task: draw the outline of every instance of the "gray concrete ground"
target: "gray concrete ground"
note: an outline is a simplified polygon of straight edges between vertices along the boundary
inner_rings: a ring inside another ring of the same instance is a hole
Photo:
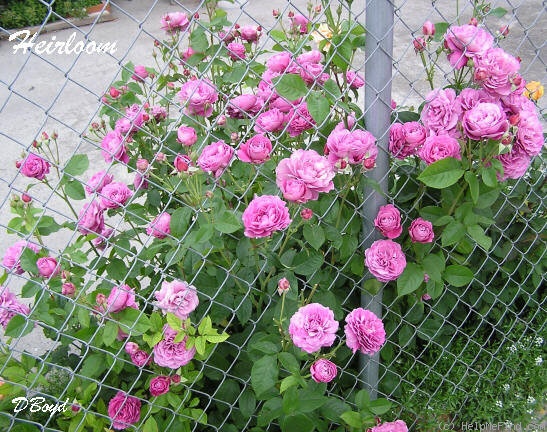
[[[165,12],[185,9],[188,13],[203,12],[199,0],[183,0],[174,5],[168,0],[116,0],[111,2],[114,21],[101,23],[76,29],[72,28],[41,35],[38,40],[50,41],[53,35],[57,41],[66,41],[73,32],[77,32],[77,41],[85,37],[98,42],[116,42],[117,51],[113,55],[99,54],[62,55],[58,54],[44,55],[13,53],[13,42],[0,40],[0,147],[3,153],[0,169],[0,256],[16,240],[14,236],[6,234],[5,228],[11,217],[9,203],[10,196],[21,192],[27,183],[17,172],[14,163],[42,131],[58,131],[66,159],[76,150],[88,152],[93,167],[102,168],[104,164],[100,153],[81,138],[98,112],[100,97],[120,72],[120,65],[128,61],[145,64],[151,62],[152,40],[164,36],[160,26],[160,18]],[[439,0],[397,0],[395,22],[393,97],[400,105],[419,104],[427,91],[421,64],[412,47],[413,34],[419,35],[424,20],[456,22],[456,3],[460,4],[461,23],[466,23],[471,13],[469,1]],[[522,72],[526,79],[547,83],[544,33],[547,26],[547,14],[541,0],[493,0],[493,7],[502,7],[510,11],[505,18],[489,18],[488,23],[493,30],[509,24],[511,36],[501,43],[508,51],[522,58]],[[305,11],[307,0],[281,1],[246,0],[234,5],[222,2],[228,13],[230,20],[241,24],[258,23],[267,31],[275,24],[271,9]],[[46,188],[32,190],[33,198],[53,210],[61,207]],[[39,335],[35,334],[23,340],[17,349],[25,348],[37,353],[47,349]],[[60,250],[69,240],[69,236],[59,235],[49,247]],[[353,1],[357,19],[364,23],[363,1]],[[364,55],[359,55],[354,67],[364,70]],[[7,283],[17,287],[18,282],[12,278]],[[57,217],[62,220],[66,211]],[[442,85],[442,75],[437,84]]]

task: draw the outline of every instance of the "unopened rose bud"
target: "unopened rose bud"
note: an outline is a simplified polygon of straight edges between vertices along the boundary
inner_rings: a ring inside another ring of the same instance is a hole
[[[431,300],[432,297],[429,294],[425,293],[427,294],[423,294],[421,298],[422,298],[422,301],[426,301]]]
[[[477,69],[474,74],[474,78],[476,82],[481,82],[487,79],[487,72],[481,69]]]
[[[107,299],[106,298],[105,294],[101,293],[98,293],[96,297],[96,302],[97,304],[102,305],[106,304]]]
[[[99,123],[95,122],[94,121],[91,125],[91,129],[96,130],[98,130],[100,127]]]
[[[123,93],[124,93],[124,94],[128,92],[129,89],[127,85],[122,85],[124,86],[121,86],[119,90]]]
[[[288,13],[288,17],[291,18],[295,17],[294,16],[294,12],[292,11],[291,11]]]
[[[220,126],[224,126],[226,123],[226,116],[222,115],[221,114],[218,118],[217,123]]]
[[[368,158],[363,161],[363,167],[366,169],[373,169],[375,165],[375,158]]]
[[[320,13],[322,9],[322,6],[320,5],[316,5],[314,10],[315,10],[316,13]]]
[[[240,135],[236,132],[232,132],[231,135],[231,141],[236,142],[238,140],[239,136]]]
[[[62,284],[62,294],[68,297],[72,297],[74,294],[76,289],[74,284],[70,282],[66,282]]]
[[[175,169],[179,172],[186,172],[191,164],[191,162],[190,158],[186,155],[178,154],[175,159],[174,162]]]
[[[280,15],[280,13],[279,9],[273,9],[272,12],[273,17],[276,18]]]
[[[312,218],[313,216],[313,211],[309,208],[304,208],[300,213],[301,216],[303,220],[308,220]]]
[[[414,48],[416,53],[424,51],[426,47],[425,40],[421,37],[417,37],[419,38],[415,38],[413,41]]]
[[[522,83],[522,77],[520,75],[516,75],[512,80],[512,84],[513,84],[517,87],[519,87]]]
[[[515,57],[518,62],[521,63],[522,62],[522,58],[519,56],[517,56]]]
[[[518,124],[520,120],[520,115],[519,113],[515,113],[517,114],[510,115],[508,119],[510,124],[513,126],[519,125]]]
[[[239,24],[235,24],[234,28],[237,30],[241,27],[240,26]]]
[[[199,13],[196,12],[194,15],[195,20],[196,19],[199,19]]]
[[[155,47],[159,47],[160,46],[160,42],[158,40],[154,40],[154,45]]]
[[[104,95],[101,99],[102,103],[106,105],[109,105],[110,104],[108,100]]]
[[[184,76],[188,76],[190,75],[190,71],[188,69],[184,69],[183,74]]]
[[[24,193],[23,193],[21,197],[22,201],[26,203],[30,203],[32,200],[32,199],[28,194]]]
[[[391,102],[391,106],[392,110],[395,110],[397,107],[397,103],[396,101],[392,99]]]
[[[472,17],[469,22],[469,25],[476,26],[478,26],[478,22],[476,18],[474,17]]]
[[[43,131],[41,135],[42,140],[48,140],[49,138],[48,134],[46,133],[48,132]]]
[[[434,24],[430,21],[426,21],[423,25],[422,30],[423,35],[426,36],[431,36],[435,35],[435,28]]]
[[[142,118],[144,122],[146,122],[150,120],[150,116],[146,113],[143,113]]]
[[[40,147],[40,144],[35,140],[33,140],[32,145],[35,149],[36,148]]]
[[[120,97],[121,93],[119,90],[114,87],[111,87],[109,91],[110,96],[115,99],[118,99],[116,98]]]
[[[285,278],[283,278],[278,281],[278,286],[277,290],[279,295],[283,295],[285,293],[289,291],[290,287],[290,282]]]
[[[149,165],[149,164],[148,160],[140,158],[141,159],[138,159],[136,164],[137,170],[141,171],[142,172],[146,171]]]
[[[54,140],[57,140],[59,136],[57,132],[55,130],[52,134],[51,138]]]
[[[323,152],[325,156],[328,156],[330,152],[329,148],[328,148],[327,144],[325,144]]]
[[[500,35],[504,36],[505,38],[509,33],[509,26],[505,25],[507,26],[504,26],[500,27],[499,31]]]
[[[348,163],[347,165],[347,161],[343,160],[341,160],[340,163],[340,169],[343,170],[347,167]]]
[[[174,383],[180,383],[181,379],[180,375],[176,374],[171,377],[171,381]]]
[[[508,146],[513,142],[513,137],[511,134],[507,134],[503,136],[501,142],[503,145]]]
[[[70,272],[66,270],[62,270],[61,274],[61,278],[65,281],[66,281],[70,280],[71,274]]]
[[[80,411],[80,407],[77,405],[72,405],[71,408],[72,412],[76,413]]]
[[[161,152],[158,152],[155,157],[156,161],[161,162],[165,162],[166,160],[167,159],[165,154]]]
[[[137,343],[133,342],[127,342],[125,346],[125,349],[126,353],[130,355],[135,353],[139,350],[139,346]]]
[[[205,197],[209,199],[213,198],[214,194],[211,190],[207,190],[205,193]]]

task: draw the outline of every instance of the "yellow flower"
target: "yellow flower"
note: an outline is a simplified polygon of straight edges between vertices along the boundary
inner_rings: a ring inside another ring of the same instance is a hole
[[[544,88],[539,81],[532,81],[527,83],[525,88],[524,91],[524,96],[532,100],[537,101],[544,95]]]
[[[326,23],[321,23],[316,31],[312,32],[311,35],[315,43],[319,46],[320,42],[327,41],[322,49],[324,52],[328,51],[331,45],[329,42],[333,35],[332,31],[330,29]]]

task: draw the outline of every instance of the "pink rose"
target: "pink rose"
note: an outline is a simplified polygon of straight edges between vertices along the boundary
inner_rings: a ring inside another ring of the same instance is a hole
[[[526,172],[531,163],[531,157],[527,154],[518,150],[514,147],[510,152],[495,157],[501,162],[504,170],[503,175],[499,176],[500,180],[503,181],[509,178],[513,179],[517,179],[523,176]]]
[[[278,282],[277,287],[277,291],[280,296],[285,293],[289,291],[290,287],[290,283],[287,278],[281,278]]]
[[[76,290],[76,288],[74,284],[70,282],[66,282],[62,284],[62,294],[68,297],[73,297]]]
[[[311,376],[314,381],[318,383],[322,383],[323,382],[327,383],[331,381],[336,377],[337,373],[337,368],[335,364],[329,360],[322,358],[320,358],[313,363],[310,368]]]
[[[130,355],[135,353],[139,350],[139,346],[137,343],[133,342],[127,342],[125,346],[125,351]]]
[[[357,89],[363,87],[365,83],[364,78],[358,73],[354,71],[348,70],[346,73],[346,80],[351,89]]]
[[[478,104],[463,115],[462,124],[465,133],[467,137],[474,140],[491,139],[500,140],[510,127],[505,114],[500,105],[492,103],[487,103],[483,102]]]
[[[167,117],[167,111],[165,107],[157,105],[155,105],[151,107],[150,112],[155,120],[158,122],[160,122],[166,119]]]
[[[140,368],[146,365],[151,362],[151,356],[146,352],[142,350],[138,349],[136,351],[129,353],[133,364]]]
[[[158,301],[157,305],[165,312],[168,312],[174,314],[181,319],[184,320],[188,317],[191,312],[195,310],[199,303],[196,288],[183,281],[175,280],[171,282],[164,281],[160,290],[154,293],[155,296]]]
[[[461,115],[465,114],[465,112],[470,110],[480,103],[483,102],[495,103],[496,99],[483,90],[479,90],[471,88],[464,88],[461,92],[456,98],[456,102],[461,108]]]
[[[466,65],[469,59],[475,59],[483,54],[493,46],[493,36],[489,33],[481,28],[470,25],[465,25],[461,26],[450,26],[445,34],[445,44],[450,52],[448,59],[451,65],[456,69],[460,69]]]
[[[208,145],[204,148],[197,161],[197,165],[204,171],[212,174],[218,178],[229,164],[234,154],[234,149],[221,140]]]
[[[332,310],[318,303],[311,303],[307,305],[299,308],[297,312],[290,318],[289,329],[289,333],[294,345],[309,353],[317,352],[323,347],[330,347],[334,342],[339,325],[338,321],[334,320],[334,315]]]
[[[401,420],[398,420],[394,422],[387,422],[380,425],[376,426],[371,429],[371,432],[408,432],[408,428],[405,422]]]
[[[218,99],[218,94],[214,85],[207,79],[195,79],[187,82],[183,84],[178,94],[181,101],[185,105],[184,112],[188,115],[196,115],[205,117],[209,117],[212,113],[213,109],[213,105]]]
[[[319,155],[315,150],[307,150],[297,149],[291,156],[280,161],[276,169],[276,182],[278,186],[287,200],[300,203],[304,203],[310,200],[317,200],[320,192],[328,192],[334,188],[333,180],[335,173],[332,166],[326,158]]]
[[[145,110],[145,108],[137,104],[134,104],[126,108],[126,117],[129,122],[131,132],[135,132],[141,128],[144,123],[149,120],[149,117]],[[127,131],[120,131],[121,133],[125,134]]]
[[[175,343],[174,340],[177,334],[177,332],[166,325],[164,331],[164,338],[157,344],[153,347],[154,359],[155,363],[159,366],[166,367],[173,369],[177,369],[189,363],[195,355],[196,351],[195,346],[188,350],[186,347],[186,338],[184,338],[182,342]]]
[[[285,202],[276,196],[268,195],[264,195],[255,197],[244,211],[242,217],[245,230],[244,235],[250,238],[256,238],[267,237],[273,234],[273,232],[283,230],[289,226],[291,221],[288,209]]]
[[[119,132],[115,131],[109,131],[101,141],[102,155],[106,163],[112,162],[112,160],[116,160],[125,163],[129,163],[129,157],[127,154],[127,150],[125,145],[123,136]]]
[[[169,213],[163,212],[154,219],[149,225],[146,230],[147,234],[157,238],[162,239],[166,237],[170,234],[170,224],[171,216]]]
[[[127,285],[123,284],[118,287],[113,287],[106,301],[107,307],[107,312],[112,313],[116,313],[121,311],[129,307],[130,308],[138,309],[138,306],[135,301],[135,294],[134,290]]]
[[[543,128],[541,123],[535,111],[522,111],[519,116],[518,128],[514,147],[520,152],[532,157],[540,154],[544,145]]]
[[[292,137],[295,137],[301,134],[305,131],[313,128],[316,124],[315,120],[312,117],[307,108],[307,104],[304,102],[299,105],[294,109],[287,114],[288,128],[289,135]]]
[[[459,142],[455,139],[447,135],[440,135],[436,136],[434,135],[426,138],[426,139],[422,147],[418,152],[419,157],[429,165],[429,164],[448,157],[452,157],[457,159],[461,159],[461,148]]]
[[[85,235],[90,233],[95,234],[101,234],[104,227],[104,210],[101,206],[98,201],[93,201],[84,205],[79,214],[77,225],[79,232]]]
[[[308,63],[320,63],[322,59],[322,55],[320,51],[316,50],[310,50],[312,51],[308,51],[301,54],[297,57],[296,63],[301,66]]]
[[[260,32],[258,28],[258,26],[251,25],[247,25],[239,28],[239,32],[241,37],[244,41],[252,43],[253,42],[257,42],[259,37],[260,37]]]
[[[141,173],[137,172],[135,175],[133,182],[133,185],[135,192],[139,191],[141,189],[148,189],[149,185],[148,180],[148,175],[145,175]]]
[[[248,141],[240,145],[237,155],[241,161],[250,163],[259,164],[263,163],[270,159],[270,155],[272,148],[272,143],[267,137],[261,134],[258,134],[249,139]]]
[[[104,186],[101,191],[101,205],[106,209],[112,209],[121,207],[126,204],[126,203],[133,194],[133,193],[128,187],[125,183],[117,182],[113,182]]]
[[[401,216],[399,211],[393,204],[388,204],[380,207],[377,215],[374,221],[374,224],[384,236],[390,238],[388,239],[393,239],[397,237],[402,233]]]
[[[417,151],[423,144],[426,138],[426,131],[424,126],[418,122],[408,122],[403,124],[395,123],[390,127],[389,150],[392,155],[399,159],[403,159],[409,156],[415,155]]]
[[[358,349],[362,354],[372,355],[380,350],[386,339],[386,334],[382,320],[376,316],[373,312],[360,308],[356,308],[347,315],[345,320],[346,324],[344,330],[346,337],[346,345],[355,353]]]
[[[137,65],[135,66],[134,67],[134,74],[132,75],[132,79],[136,81],[144,81],[149,75],[144,65]]]
[[[187,172],[189,167],[192,165],[192,160],[186,155],[181,154],[177,154],[175,158],[173,163],[175,168],[178,172]]]
[[[421,119],[423,124],[427,130],[436,134],[442,133],[452,135],[457,125],[460,114],[460,109],[459,104],[455,103],[456,99],[456,94],[454,90],[449,88],[444,90],[439,89],[431,91],[426,97],[426,102],[421,113]]]
[[[435,30],[436,30],[434,25],[431,21],[427,20],[428,21],[425,21],[422,27],[422,34],[425,36],[431,36],[435,35]]]
[[[515,78],[520,68],[520,62],[514,57],[507,53],[501,48],[491,48],[481,56],[475,59],[475,66],[474,77],[477,82],[481,84],[482,88],[488,93],[494,96],[508,96],[513,90],[513,78]]]
[[[43,158],[30,152],[22,163],[20,170],[21,174],[25,176],[30,178],[34,178],[38,180],[43,180],[50,171],[50,164]]]
[[[113,229],[104,227],[103,228],[99,236],[98,236],[91,241],[92,243],[97,249],[104,250],[106,246],[107,240],[112,236],[114,232]]]
[[[113,181],[113,175],[108,174],[104,171],[99,171],[92,176],[85,185],[85,189],[88,194],[99,193],[101,192],[102,188]]]
[[[409,233],[410,237],[413,242],[422,243],[431,243],[434,238],[434,233],[432,223],[428,221],[421,218],[417,218],[411,222],[409,229]]]
[[[388,282],[397,279],[402,273],[406,266],[406,259],[401,247],[399,244],[390,240],[376,240],[369,248],[365,250],[365,263],[371,274],[377,278],[380,282]]]
[[[165,32],[170,33],[174,33],[180,31],[185,31],[188,27],[190,23],[186,14],[182,12],[171,12],[164,15],[161,19],[161,27]]]
[[[274,109],[275,108],[286,114],[287,114],[302,102],[302,98],[300,98],[294,101],[290,101],[282,97],[277,97],[274,101],[270,101],[269,105],[270,109]]]
[[[38,253],[40,251],[40,247],[34,244],[24,240],[20,240],[15,243],[6,250],[4,254],[2,264],[4,268],[17,274],[21,274],[25,271],[21,267],[20,258],[25,248],[31,249],[34,253]]]
[[[246,55],[246,50],[244,45],[240,43],[236,42],[232,42],[227,45],[228,54],[233,61],[236,61],[245,59]]]
[[[30,313],[30,308],[26,305],[19,302],[15,294],[11,293],[7,287],[0,286],[0,325],[5,329],[13,317],[17,314],[28,316]]]
[[[366,159],[376,159],[378,152],[375,142],[375,138],[369,131],[356,130],[352,132],[344,128],[335,128],[328,136],[326,144],[326,154],[328,154],[328,159],[333,165],[341,161],[345,161],[351,164],[357,164],[361,163]]]
[[[141,401],[137,398],[130,396],[122,391],[118,391],[115,397],[110,400],[108,406],[108,414],[112,422],[112,427],[118,430],[122,430],[139,421],[140,417]]]
[[[60,273],[60,268],[56,259],[52,257],[42,257],[37,260],[36,263],[40,275],[45,278],[49,278],[54,277]]]
[[[286,117],[284,113],[276,108],[274,108],[263,112],[256,118],[255,123],[254,129],[257,133],[272,132],[278,132],[282,130],[286,122]]]
[[[191,146],[196,143],[198,138],[195,129],[191,127],[184,126],[180,126],[177,131],[177,141],[184,146]]]
[[[272,71],[277,73],[281,73],[285,71],[291,62],[292,60],[292,54],[288,52],[282,52],[273,55],[267,60],[266,64],[267,68]]]
[[[150,382],[149,389],[152,396],[158,396],[169,392],[171,380],[170,376],[155,376]]]
[[[301,34],[307,34],[308,32],[308,25],[309,21],[308,18],[301,14],[295,14],[290,18],[291,20],[291,24],[292,28],[296,29]]]
[[[259,112],[263,105],[262,101],[256,96],[252,94],[243,94],[241,95],[229,100],[226,110],[227,115],[232,118],[243,119],[251,117],[255,115]]]

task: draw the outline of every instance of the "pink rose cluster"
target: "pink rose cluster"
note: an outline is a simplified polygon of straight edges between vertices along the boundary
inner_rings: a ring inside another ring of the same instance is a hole
[[[17,314],[29,316],[30,312],[30,308],[26,305],[20,302],[19,301],[14,293],[10,292],[7,287],[0,286],[0,325],[5,329],[13,317]]]
[[[116,395],[109,401],[108,408],[108,414],[112,422],[112,427],[117,430],[123,430],[138,422],[140,418],[141,402],[138,398],[131,396],[119,390]]]
[[[158,301],[157,306],[166,313],[168,312],[174,314],[182,320],[187,319],[190,313],[194,311],[198,305],[199,301],[196,288],[186,282],[178,280],[175,280],[171,282],[163,281],[160,290],[154,293],[155,296]]]
[[[270,195],[262,195],[254,198],[243,212],[242,218],[244,226],[244,235],[250,238],[259,238],[271,236],[274,232],[284,230],[290,225],[291,221],[288,209],[285,202],[276,196]]]
[[[35,253],[39,253],[41,248],[37,245],[30,242],[24,240],[20,240],[15,243],[6,250],[3,257],[2,264],[4,268],[16,274],[22,274],[24,271],[21,266],[20,258],[24,250],[27,248],[31,250]]]
[[[174,342],[177,332],[167,325],[164,328],[164,335],[162,340],[153,347],[154,362],[159,366],[166,367],[173,369],[177,369],[189,363],[195,355],[196,351],[195,346],[187,350],[186,343],[187,339],[186,337],[180,342]]]
[[[325,147],[325,153],[328,157],[329,162],[333,165],[343,168],[346,163],[353,164],[362,164],[366,169],[374,166],[378,151],[375,138],[370,132],[358,129],[351,131],[347,129],[343,123],[339,123],[335,128],[328,136]]]

